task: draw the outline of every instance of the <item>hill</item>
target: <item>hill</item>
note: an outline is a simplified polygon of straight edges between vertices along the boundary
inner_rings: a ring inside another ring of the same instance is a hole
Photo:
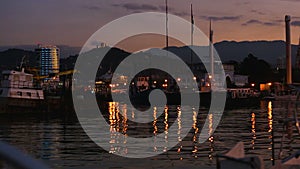
[[[280,57],[285,57],[285,41],[245,41],[241,42],[229,41],[223,41],[214,44],[215,48],[223,62],[233,61],[232,60],[240,62],[251,53],[258,58],[266,61],[272,65],[276,65],[277,59]],[[18,66],[21,62],[23,56],[26,55],[29,62],[32,66],[37,63],[37,56],[33,51],[36,46],[32,45],[24,45],[19,47],[18,45],[19,49],[8,49],[8,46],[4,46],[0,47],[0,51],[3,50],[5,51],[0,52],[0,69],[9,68]],[[63,62],[62,65],[68,65],[64,67],[69,67],[73,65],[76,60],[76,55],[79,53],[80,49],[79,47],[71,47],[64,45],[60,45],[61,58]],[[175,54],[181,58],[187,63],[191,63],[191,52],[189,47],[185,46],[183,47],[168,47],[169,51]],[[108,65],[104,66],[106,69],[111,68],[112,65],[107,63],[110,61],[120,61],[130,54],[125,51],[114,48],[109,54],[109,55],[113,56],[105,60]],[[207,60],[208,52],[208,48],[201,46],[193,46],[192,48],[206,56],[205,57]],[[296,54],[298,46],[296,45],[292,45],[292,61],[294,66]],[[157,53],[158,49],[151,49],[144,52],[151,53]],[[200,61],[199,58],[197,61],[195,54],[193,54],[193,62],[196,63]],[[71,55],[71,59],[67,58]]]

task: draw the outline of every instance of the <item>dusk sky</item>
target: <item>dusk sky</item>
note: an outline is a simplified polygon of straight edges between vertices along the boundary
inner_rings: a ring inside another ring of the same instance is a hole
[[[0,7],[0,19],[2,22],[0,29],[0,45],[21,45],[42,43],[47,44],[78,46],[82,46],[91,35],[105,24],[118,18],[126,15],[138,12],[147,12],[151,11],[164,12],[165,0],[80,0],[2,0]],[[215,35],[215,41],[232,40],[238,41],[253,40],[285,40],[284,16],[287,14],[292,16],[292,42],[297,45],[300,33],[300,0],[169,0],[169,7],[170,13],[184,18],[190,21],[190,4],[193,3],[194,9],[195,24],[208,34],[208,26],[209,18],[212,18]]]

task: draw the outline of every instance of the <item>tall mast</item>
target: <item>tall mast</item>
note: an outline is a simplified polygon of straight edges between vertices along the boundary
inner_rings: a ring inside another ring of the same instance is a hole
[[[193,7],[191,3],[191,66],[193,66],[193,50],[192,49],[193,45],[193,41],[194,27],[194,20],[193,11]]]
[[[211,61],[211,78],[215,77],[214,76],[214,59],[213,44],[213,33],[211,20],[210,18],[209,33],[209,41],[210,39],[209,46],[209,54]]]
[[[292,84],[292,68],[291,61],[292,63],[291,58],[291,38],[290,25],[291,17],[288,15],[285,16],[286,30],[286,83],[288,84]]]
[[[296,61],[295,68],[298,70],[300,70],[300,35],[299,37],[298,50],[297,49]]]
[[[169,45],[168,30],[168,0],[165,0],[166,14],[166,49],[168,49]]]

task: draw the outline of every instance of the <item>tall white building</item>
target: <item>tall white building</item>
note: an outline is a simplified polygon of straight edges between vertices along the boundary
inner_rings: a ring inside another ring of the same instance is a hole
[[[59,67],[60,51],[58,47],[50,45],[38,45],[38,48],[36,49],[35,50],[39,56],[39,60],[40,76],[47,76],[47,75],[59,73]]]

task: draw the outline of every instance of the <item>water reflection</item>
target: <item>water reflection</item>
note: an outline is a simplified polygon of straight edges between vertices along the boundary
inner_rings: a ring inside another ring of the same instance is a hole
[[[168,107],[166,106],[164,110],[164,129],[165,139],[165,143],[169,143],[168,142],[168,127],[169,129],[168,121]],[[168,147],[165,146],[163,150],[165,153],[168,149]],[[168,144],[164,144],[166,145]]]
[[[212,134],[214,133],[212,133],[213,129],[213,114],[209,114],[208,117],[209,121],[209,125],[208,125],[209,127],[208,134],[211,135],[208,140],[209,140],[209,144],[210,142],[209,147],[210,148],[209,159],[211,160],[213,159],[214,145],[214,138]]]
[[[122,123],[123,128],[122,133],[123,134],[126,136],[127,136],[127,131],[128,127],[127,120],[128,120],[127,113],[127,106],[125,103],[122,107],[123,116]]]
[[[160,107],[154,107],[152,111],[153,115],[152,121],[148,124],[134,124],[129,118],[135,119],[135,112],[133,107],[120,103],[112,102],[105,105],[107,120],[110,126],[110,137],[109,142],[111,146],[109,153],[103,150],[93,143],[84,132],[75,118],[70,118],[69,115],[60,115],[56,116],[44,115],[39,116],[35,115],[17,116],[1,116],[0,121],[0,136],[2,140],[5,140],[21,148],[25,151],[39,159],[51,160],[50,164],[52,168],[103,168],[100,164],[112,165],[116,168],[121,168],[125,164],[129,166],[144,162],[128,163],[126,159],[119,158],[117,164],[114,155],[117,152],[124,154],[128,153],[126,147],[126,139],[130,136],[137,135],[153,137],[154,146],[150,150],[157,151],[165,150],[170,147],[160,146],[168,142],[168,129],[171,125],[175,125],[178,129],[177,134],[178,145],[169,151],[161,155],[148,159],[153,160],[151,164],[162,162],[168,164],[173,160],[181,160],[183,163],[204,166],[216,165],[214,158],[217,153],[222,153],[240,141],[244,141],[247,154],[252,155],[259,155],[264,159],[266,164],[271,164],[273,159],[271,150],[274,145],[271,140],[275,137],[275,151],[277,155],[281,151],[280,146],[283,142],[281,157],[285,157],[299,149],[300,141],[298,134],[293,121],[287,121],[284,130],[282,130],[283,122],[277,122],[281,120],[293,118],[295,109],[295,103],[279,102],[263,102],[256,108],[246,109],[226,110],[218,127],[213,134],[212,129],[215,117],[206,110],[197,111],[190,109],[190,112],[182,111],[181,107],[176,106]],[[208,134],[212,134],[206,142],[199,144],[197,140],[206,118],[208,118]],[[184,113],[193,113],[192,119],[193,121],[193,126],[183,126]],[[184,127],[191,128],[190,133],[184,139],[181,135]],[[164,136],[163,144],[157,142],[156,137],[159,133]],[[122,143],[122,147],[117,147],[115,143]],[[151,165],[143,167],[151,169]],[[278,156],[274,159],[277,160]]]
[[[158,107],[153,107],[153,120],[150,124],[152,126],[145,124],[142,125],[138,124],[134,124],[128,121],[127,115],[130,108],[126,105],[114,102],[110,102],[108,105],[109,118],[111,138],[110,141],[111,146],[110,153],[114,154],[120,151],[124,153],[128,153],[126,147],[126,139],[128,136],[128,131],[140,130],[132,133],[136,135],[142,134],[141,135],[145,134],[150,131],[151,131],[149,136],[153,137],[154,144],[153,149],[154,152],[161,150],[166,153],[169,147],[166,146],[160,147],[157,142],[157,134],[163,134],[164,140],[164,144],[159,144],[162,145],[168,145],[169,129],[170,125],[177,125],[177,136],[178,144],[175,148],[179,159],[183,160],[182,153],[188,153],[185,151],[191,147],[190,153],[194,158],[198,158],[199,154],[204,153],[198,151],[203,151],[199,145],[198,140],[200,128],[201,128],[205,119],[205,114],[207,114],[208,122],[208,130],[206,130],[210,136],[208,140],[209,145],[207,146],[208,152],[208,159],[212,160],[214,156],[214,150],[215,148],[214,143],[215,139],[213,135],[213,128],[214,118],[212,113],[202,112],[202,118],[199,118],[199,113],[194,109],[190,109],[193,114],[192,118],[193,122],[192,126],[190,127],[192,133],[190,133],[191,142],[184,141],[182,137],[182,113],[191,113],[189,112],[182,112],[181,108],[180,106],[172,107],[171,108],[166,106],[162,108]],[[121,148],[113,146],[117,143],[120,143],[120,141],[123,141],[124,147]],[[135,113],[133,109],[131,111],[131,115],[134,121]],[[157,115],[162,113],[158,110],[163,110],[161,117]],[[176,116],[174,115],[171,116],[169,115],[175,112]],[[185,152],[182,152],[183,148]],[[123,135],[118,134],[122,133]]]
[[[270,141],[270,147],[268,147],[268,150],[271,150],[272,152],[271,158],[270,159],[274,165],[273,161],[275,160],[274,157],[274,140],[273,136],[274,138],[273,127],[273,114],[272,103],[270,100],[268,103],[268,107],[267,111],[268,115],[268,133],[270,133],[269,137]]]
[[[199,130],[197,126],[197,118],[198,112],[194,111],[193,112],[193,125],[194,133],[193,137],[192,141],[193,139],[193,145],[194,143],[193,148],[194,148],[192,152],[192,153],[196,154],[194,153],[197,153],[198,149],[197,144],[198,139],[198,135],[197,135]]]
[[[251,143],[252,147],[251,147],[254,151],[255,147],[256,135],[256,121],[255,112],[252,112],[251,117],[251,126],[252,138]]]
[[[295,102],[290,101],[286,101],[281,103],[281,106],[286,108],[286,112],[282,114],[283,118],[280,123],[282,126],[282,133],[280,141],[280,149],[278,154],[278,158],[281,159],[287,156],[292,154],[296,151],[300,149],[298,140],[300,135],[298,131],[298,122],[299,116],[297,112],[299,111],[297,104],[299,104],[299,101]]]
[[[270,100],[268,103],[268,120],[269,128],[268,132],[271,133],[273,128],[273,118],[272,107],[272,103]]]
[[[177,153],[180,153],[182,148],[181,140],[182,142],[181,133],[181,128],[182,130],[181,121],[181,113],[182,113],[180,108],[178,105],[177,109],[178,113],[177,123],[178,127],[178,133],[177,131],[178,136],[178,140],[179,144],[177,151]]]

